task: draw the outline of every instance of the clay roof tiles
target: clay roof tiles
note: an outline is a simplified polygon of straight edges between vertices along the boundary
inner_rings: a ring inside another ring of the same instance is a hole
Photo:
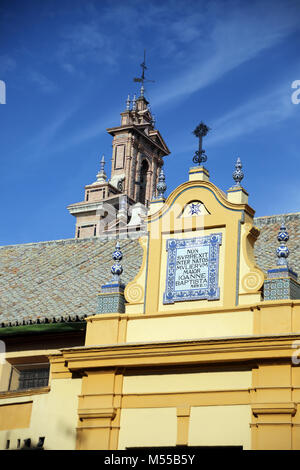
[[[71,239],[0,247],[0,326],[18,325],[52,321],[77,321],[96,312],[97,296],[101,285],[111,279],[110,268],[112,264],[112,254],[114,250],[115,240],[105,241],[99,238],[89,238],[85,239]],[[265,271],[276,264],[275,250],[278,245],[277,236],[281,224],[284,220],[290,237],[288,244],[290,252],[289,264],[300,276],[300,213],[265,217],[259,217],[254,220],[255,224],[261,231],[260,235],[255,245],[255,258],[258,266]],[[142,260],[142,249],[137,239],[123,239],[120,244],[124,255],[123,262],[124,272],[122,276],[123,281],[127,283],[134,278],[140,267]]]

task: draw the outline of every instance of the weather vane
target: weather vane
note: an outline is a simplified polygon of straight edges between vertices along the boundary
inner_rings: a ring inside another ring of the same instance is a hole
[[[146,51],[144,49],[144,60],[141,65],[142,71],[141,77],[137,78],[133,78],[134,82],[138,82],[142,83],[141,88],[141,96],[143,96],[144,92],[144,83],[146,82],[150,82],[154,83],[154,80],[150,80],[145,78],[145,71],[147,68],[145,60],[146,55]]]
[[[210,129],[208,126],[207,126],[202,122],[200,122],[200,123],[195,129],[193,132],[194,135],[199,138],[199,147],[195,154],[193,158],[193,162],[199,164],[200,166],[202,162],[206,162],[207,160],[207,154],[206,156],[205,151],[202,147],[202,140],[204,136],[206,136]]]

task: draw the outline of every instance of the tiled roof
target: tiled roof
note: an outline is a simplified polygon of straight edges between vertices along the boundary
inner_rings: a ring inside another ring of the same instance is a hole
[[[97,296],[101,285],[111,279],[110,269],[115,244],[114,240],[106,241],[96,238],[53,241],[0,247],[0,326],[34,323],[49,321],[76,321],[96,312]],[[276,263],[275,249],[278,245],[277,236],[281,223],[285,222],[290,238],[288,244],[290,251],[289,261],[292,268],[300,274],[300,213],[266,217],[259,217],[254,220],[255,225],[262,231],[255,245],[255,256],[257,264],[265,271]],[[142,259],[142,250],[137,240],[125,239],[120,242],[124,256],[123,261],[124,273],[121,278],[126,283],[133,279],[139,269]]]
[[[97,238],[52,241],[29,244],[0,247],[0,326],[16,325],[48,321],[76,321],[96,312],[97,296],[100,286],[111,279],[110,269],[113,263],[112,256],[116,241],[104,241]],[[127,240],[121,242],[124,259],[124,272],[122,279],[126,284],[134,277],[142,262],[142,249],[137,240]]]
[[[290,267],[300,276],[300,211],[299,213],[260,217],[254,219],[254,223],[260,230],[260,235],[255,245],[255,249],[254,251],[257,264],[265,272],[276,264],[277,259],[276,254],[276,249],[279,245],[277,237],[282,222],[284,222],[289,235],[289,240],[287,243],[290,253],[288,260]]]

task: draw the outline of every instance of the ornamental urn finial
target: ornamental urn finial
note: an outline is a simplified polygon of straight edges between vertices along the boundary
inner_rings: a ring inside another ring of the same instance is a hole
[[[105,164],[105,158],[103,154],[102,157],[100,164],[100,170],[97,175],[97,179],[96,183],[101,183],[106,182],[107,176],[104,170]]]
[[[158,178],[157,191],[157,199],[164,199],[164,194],[167,188],[167,186],[165,182],[165,175],[163,170],[161,167],[160,173]]]
[[[277,261],[277,265],[289,266],[288,265],[287,259],[289,255],[289,250],[287,246],[286,247],[286,243],[289,239],[289,236],[285,226],[284,222],[282,222],[277,238],[277,240],[281,243],[279,247],[277,248],[276,252],[278,259]]]
[[[123,272],[123,268],[120,262],[122,260],[123,256],[122,251],[121,251],[119,242],[117,242],[115,246],[115,250],[113,253],[112,257],[115,262],[111,268],[111,272],[113,275],[112,281],[120,285],[121,281],[120,277]]]
[[[126,101],[126,110],[129,111],[130,110],[130,106],[131,100],[130,101],[130,96],[129,93]]]
[[[135,93],[133,98],[132,105],[132,110],[135,111],[136,109],[136,95]]]
[[[242,164],[240,159],[238,156],[235,166],[235,170],[232,175],[235,182],[235,187],[241,187],[241,182],[244,177],[244,174],[242,170]]]
[[[194,163],[198,163],[200,165],[205,162],[207,161],[207,154],[206,156],[205,151],[202,147],[202,140],[204,136],[206,136],[210,129],[210,128],[201,121],[199,125],[194,129],[193,134],[197,137],[199,138],[199,145],[198,149],[195,153],[193,160]]]

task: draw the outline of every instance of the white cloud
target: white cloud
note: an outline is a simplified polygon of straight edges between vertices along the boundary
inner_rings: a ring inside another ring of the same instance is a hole
[[[201,36],[194,43],[189,52],[189,63],[182,67],[183,71],[157,89],[153,95],[152,104],[157,107],[191,94],[217,81],[224,75],[257,56],[265,50],[274,46],[300,27],[298,19],[299,15],[299,6],[294,2],[277,3],[272,5],[268,2],[246,4],[242,7],[230,9],[230,2],[227,8],[221,10],[216,18],[211,24],[211,29],[205,37]],[[191,16],[185,19],[185,27],[188,31],[190,21],[193,32],[195,18]]]
[[[62,33],[62,43],[58,54],[60,58],[64,63],[68,62],[68,66],[72,65],[71,60],[80,63],[90,61],[97,63],[103,63],[111,66],[115,65],[116,61],[112,45],[112,37],[107,35],[102,29],[100,24],[94,20],[90,20],[90,22],[80,23],[67,28]]]
[[[52,93],[56,92],[58,88],[56,84],[51,80],[47,77],[41,73],[35,70],[30,70],[28,74],[28,76],[29,80],[30,80],[37,85],[42,92],[51,94]]]
[[[292,104],[290,99],[291,93],[290,85],[287,80],[284,85],[276,86],[267,93],[262,93],[258,98],[247,101],[224,115],[209,122],[211,129],[210,133],[205,138],[206,145],[212,146],[222,144],[227,141],[231,141],[242,136],[251,134],[257,131],[264,130],[270,126],[275,126],[279,123],[291,118],[299,113],[297,106]],[[176,153],[187,152],[195,149],[195,144],[176,147]]]
[[[27,152],[27,160],[31,161],[37,158],[40,158],[53,152],[52,148],[53,142],[57,140],[57,137],[61,131],[70,119],[76,112],[80,107],[82,101],[77,101],[79,102],[74,103],[68,108],[65,104],[63,109],[54,117],[54,119],[41,130],[37,132],[36,136],[29,140],[26,144],[27,147],[30,148],[30,152]],[[24,149],[22,149],[22,153],[24,153]]]
[[[293,116],[297,111],[296,106],[292,104],[290,99],[291,91],[286,81],[285,86],[281,86],[274,89],[266,95],[263,95],[240,106],[216,120],[213,124],[213,132],[207,138],[208,145],[218,144],[226,140],[231,140],[242,135],[253,133],[254,131],[262,129],[270,125],[275,125]]]
[[[223,75],[256,57],[267,48],[271,48],[298,28],[297,3],[293,1],[277,2],[260,1],[247,4],[234,1],[219,2],[197,2],[189,1],[183,2],[170,0],[162,3],[151,2],[147,4],[130,0],[126,4],[118,2],[112,6],[98,9],[98,3],[91,3],[90,17],[83,22],[72,24],[62,32],[63,39],[60,51],[61,66],[70,73],[75,73],[78,63],[89,60],[103,64],[107,67],[113,68],[117,63],[118,56],[125,52],[129,55],[135,50],[135,58],[146,27],[153,30],[152,49],[151,54],[158,54],[158,61],[169,52],[170,71],[167,75],[172,76],[172,70],[178,70],[178,61],[182,61],[181,72],[153,91],[150,105],[156,108],[193,93],[220,79]],[[290,115],[293,111],[284,99],[283,94],[277,90],[267,96],[245,104],[226,116],[217,120],[213,128],[219,131],[208,137],[214,143],[237,136],[277,119],[281,120]],[[55,142],[55,152],[68,148],[99,135],[119,111],[113,112],[96,123],[87,124],[77,133],[69,137],[65,136],[61,144]],[[35,75],[35,81],[46,90],[51,91],[53,85],[45,76]],[[114,30],[112,34],[106,33],[113,24]],[[157,36],[154,31],[160,31]],[[95,20],[97,10],[99,14]]]
[[[72,74],[76,73],[76,69],[75,68],[72,64],[68,63],[64,63],[61,65],[64,70],[71,74]]]
[[[15,70],[16,66],[16,60],[11,57],[7,55],[1,55],[0,58],[0,79],[5,77],[6,74]]]
[[[94,122],[86,126],[77,133],[72,133],[72,136],[68,138],[68,137],[64,136],[63,141],[61,144],[58,143],[51,148],[51,152],[55,153],[56,152],[61,152],[80,144],[102,134],[106,134],[106,128],[109,122],[115,122],[115,117],[119,112],[113,112],[109,115],[104,115],[106,116],[101,118],[96,122]]]

